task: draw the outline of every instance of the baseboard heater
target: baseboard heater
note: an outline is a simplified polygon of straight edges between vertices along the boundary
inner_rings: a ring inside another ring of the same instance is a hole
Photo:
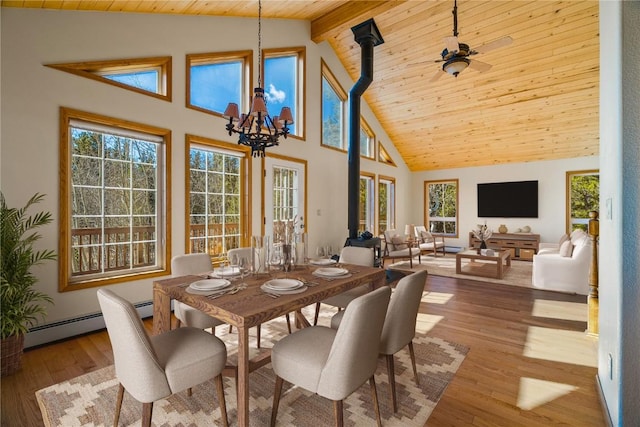
[[[25,337],[25,348],[33,347],[99,330],[105,328],[105,324],[102,312],[99,312],[77,317],[41,325],[31,328]],[[153,315],[153,301],[147,301],[133,304],[142,319]]]

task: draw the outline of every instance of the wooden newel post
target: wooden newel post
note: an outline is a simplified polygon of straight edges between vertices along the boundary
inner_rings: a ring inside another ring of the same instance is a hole
[[[599,228],[598,211],[590,211],[589,214],[590,219],[588,225],[588,232],[592,245],[592,253],[589,276],[589,282],[590,292],[588,298],[588,309],[589,313],[588,318],[588,326],[587,333],[591,335],[598,335],[599,331],[598,321],[599,305],[599,293],[598,270],[598,248]]]

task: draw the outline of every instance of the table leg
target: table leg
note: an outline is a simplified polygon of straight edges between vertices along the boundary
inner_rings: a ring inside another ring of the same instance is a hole
[[[153,330],[154,336],[171,330],[171,299],[167,294],[154,288],[153,297]]]
[[[461,266],[461,258],[460,256],[456,256],[456,274],[460,274],[462,273]]]
[[[498,279],[502,279],[503,277],[503,262],[501,258],[500,257],[497,261],[497,277]]]
[[[238,346],[237,389],[237,402],[238,426],[243,427],[249,427],[249,339],[248,328],[241,326],[238,329]]]

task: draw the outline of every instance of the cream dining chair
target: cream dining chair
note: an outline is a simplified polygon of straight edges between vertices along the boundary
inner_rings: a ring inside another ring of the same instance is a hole
[[[406,346],[408,347],[416,384],[419,385],[419,378],[417,372],[413,342],[418,312],[427,277],[427,270],[421,270],[410,275],[403,277],[397,284],[390,300],[381,336],[379,353],[386,356],[392,408],[397,413],[397,401],[396,394],[394,360],[393,355]],[[340,312],[331,319],[331,328],[337,328],[341,323],[344,312]]]
[[[114,421],[113,425],[117,427],[125,389],[134,398],[143,404],[142,419],[142,426],[149,427],[151,423],[154,402],[214,378],[217,391],[221,419],[224,426],[228,425],[222,373],[227,357],[227,351],[223,342],[215,336],[197,328],[180,328],[161,334],[149,337],[137,312],[131,303],[107,289],[98,289],[97,295],[113,350],[116,376],[119,382]]]
[[[333,401],[336,426],[343,426],[343,400],[369,380],[378,426],[381,426],[381,422],[374,375],[377,365],[380,338],[391,291],[387,285],[354,299],[345,309],[342,326],[338,330],[321,326],[313,326],[298,330],[277,342],[272,348],[271,361],[276,378],[271,421],[271,426],[275,426],[280,398],[284,381],[289,382]]]
[[[357,265],[374,267],[375,256],[373,248],[369,248],[352,246],[346,246],[342,248],[339,259],[340,263],[352,264]],[[314,325],[316,325],[319,317],[321,304],[327,304],[336,307],[340,310],[345,308],[352,300],[368,292],[370,287],[366,284],[328,298],[320,302],[316,303],[314,319]]]
[[[177,323],[176,327],[179,327],[183,324],[190,327],[195,327],[201,329],[215,329],[215,327],[224,324],[224,322],[182,302],[174,301],[174,314],[177,319]],[[172,275],[176,276],[193,275],[210,272],[212,269],[211,257],[205,253],[190,253],[192,254],[175,255],[171,261],[171,265]]]

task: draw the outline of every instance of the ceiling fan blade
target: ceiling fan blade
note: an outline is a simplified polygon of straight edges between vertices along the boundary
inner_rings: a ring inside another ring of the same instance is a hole
[[[447,74],[441,69],[439,69],[429,81],[430,82],[434,82],[440,79],[440,78],[443,74]]]
[[[474,59],[469,59],[470,63],[469,62],[469,67],[476,70],[476,71],[483,72],[487,71],[492,68],[492,65],[484,62],[478,61]]]
[[[445,46],[449,53],[450,52],[458,52],[459,50],[458,38],[454,36],[448,36],[450,37],[445,37],[444,40]]]
[[[478,47],[474,49],[476,53],[483,53],[499,48],[512,44],[513,40],[510,36],[506,36],[501,38],[485,44]]]

